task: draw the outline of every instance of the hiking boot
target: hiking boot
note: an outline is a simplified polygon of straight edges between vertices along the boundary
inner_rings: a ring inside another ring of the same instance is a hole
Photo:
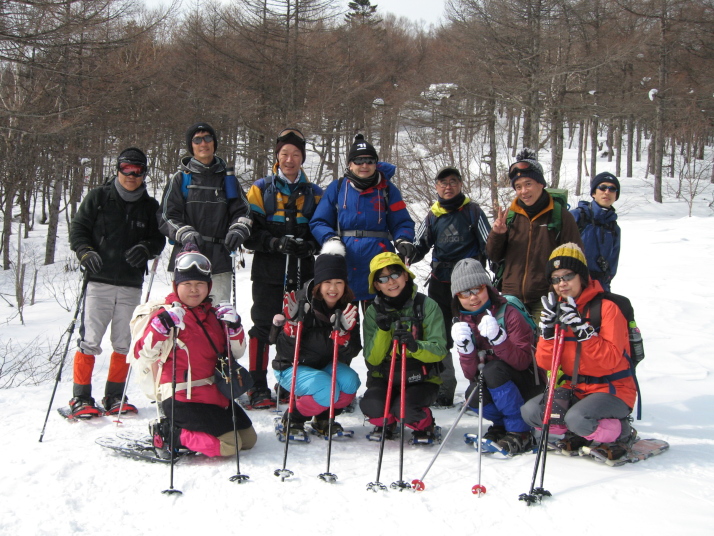
[[[593,442],[592,440],[588,440],[581,436],[577,435],[569,431],[565,433],[563,438],[555,442],[555,445],[559,450],[569,452],[578,452],[583,447],[589,447]]]
[[[439,436],[436,432],[438,428],[433,424],[423,430],[412,430],[412,436],[410,442],[412,444],[432,444],[439,441]]]
[[[171,435],[172,427],[168,418],[164,417],[160,419],[155,419],[149,422],[149,432],[151,436],[153,445],[158,456],[167,459],[171,458],[170,452],[171,444]],[[173,427],[174,447],[174,453],[181,449],[187,449],[180,442],[181,429],[177,427]]]
[[[434,401],[433,407],[440,408],[450,408],[454,406],[454,399],[453,395],[446,393],[442,393],[440,392],[437,397],[435,403]]]
[[[495,425],[491,425],[486,433],[483,435],[483,439],[491,441],[494,443],[498,443],[502,439],[503,439],[506,434],[506,430],[503,426]]]
[[[330,423],[329,419],[318,419],[315,417],[311,422],[311,427],[320,435],[324,436],[329,437],[329,427]],[[344,430],[341,424],[335,421],[333,421],[331,431],[333,435],[340,435]]]
[[[511,455],[518,455],[533,449],[535,444],[531,432],[527,431],[528,432],[508,432],[503,436],[501,440],[497,441],[498,446],[507,451]]]
[[[631,426],[631,433],[627,438],[610,443],[603,443],[595,447],[590,448],[588,453],[592,456],[602,461],[609,460],[616,461],[626,456],[638,438],[636,429]]]
[[[279,403],[284,405],[289,403],[290,392],[284,389],[281,385],[276,383],[274,387],[274,391],[276,392],[276,398],[278,399]]]
[[[293,413],[290,419],[290,424],[288,432],[289,436],[296,439],[301,439],[305,437],[305,419],[300,415]],[[287,426],[289,411],[286,409],[281,419],[283,428],[283,436]]]
[[[275,407],[276,403],[274,399],[272,398],[270,389],[266,387],[257,387],[249,391],[249,398],[250,400],[247,409],[267,409]]]
[[[397,438],[399,434],[396,426],[396,422],[387,425],[386,432],[384,432],[384,436],[385,440],[393,440]],[[379,426],[375,426],[371,432],[367,434],[367,439],[374,441],[381,441],[382,436],[383,432],[383,427]]]
[[[100,416],[101,414],[100,410],[96,407],[95,400],[91,397],[83,397],[80,396],[72,398],[69,402],[70,412],[70,417],[81,419],[89,419],[96,416]]]
[[[124,397],[123,405],[122,402],[121,397],[117,397],[105,396],[102,400],[102,405],[105,409],[107,414],[111,415],[115,415],[119,413],[120,409],[122,414],[130,413],[138,413],[138,409],[132,404],[128,403],[128,398]]]

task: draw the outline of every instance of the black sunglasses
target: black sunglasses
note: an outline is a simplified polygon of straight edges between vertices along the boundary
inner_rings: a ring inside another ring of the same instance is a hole
[[[376,159],[372,157],[357,157],[352,160],[353,164],[360,165],[366,164],[369,165],[373,165],[377,163]]]
[[[381,276],[376,278],[376,281],[380,283],[380,284],[384,284],[388,283],[390,279],[396,280],[397,279],[401,276],[403,272],[395,272],[393,273],[392,273],[387,276]]]
[[[214,139],[212,135],[209,134],[202,136],[196,136],[192,138],[192,143],[198,145],[199,145],[203,142],[208,143],[206,144],[210,143],[215,140]]]
[[[561,281],[566,282],[570,281],[576,277],[578,275],[574,272],[571,272],[560,277],[554,276],[550,278],[550,282],[553,286],[558,285]]]
[[[618,192],[617,187],[613,186],[605,185],[602,184],[597,187],[598,190],[603,191],[607,191],[615,193]]]

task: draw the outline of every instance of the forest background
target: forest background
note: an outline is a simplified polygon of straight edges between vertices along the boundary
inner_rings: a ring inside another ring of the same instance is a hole
[[[220,133],[218,152],[235,170],[245,188],[272,167],[275,135],[285,126],[299,127],[308,137],[308,178],[324,187],[343,173],[352,136],[361,131],[379,150],[380,158],[398,165],[397,183],[412,208],[433,201],[433,178],[437,169],[452,164],[463,170],[466,191],[490,213],[499,202],[499,187],[507,186],[506,165],[523,145],[538,151],[552,186],[567,186],[579,196],[605,157],[618,177],[633,177],[633,162],[644,161],[653,181],[652,199],[659,203],[667,193],[690,200],[714,179],[710,150],[714,112],[714,11],[712,0],[446,0],[443,23],[430,27],[382,13],[370,1],[290,0],[195,1],[179,8],[177,3],[152,9],[135,0],[0,0],[0,191],[2,268],[16,270],[16,281],[25,277],[20,242],[37,224],[48,226],[45,250],[33,263],[54,264],[60,218],[70,222],[84,193],[113,175],[116,154],[128,145],[143,148],[150,157],[149,191],[159,193],[185,151],[185,129],[198,119],[210,122]],[[563,148],[578,148],[577,166],[563,165]],[[662,177],[676,177],[675,188],[663,187]]]

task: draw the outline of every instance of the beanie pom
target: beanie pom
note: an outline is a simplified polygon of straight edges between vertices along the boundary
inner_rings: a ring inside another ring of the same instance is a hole
[[[338,255],[344,257],[346,256],[346,249],[344,245],[341,240],[329,240],[324,243],[320,252],[320,255],[329,254],[334,255]]]

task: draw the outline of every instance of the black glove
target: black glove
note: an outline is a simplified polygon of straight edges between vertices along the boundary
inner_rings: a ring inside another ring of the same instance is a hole
[[[375,321],[379,329],[383,331],[391,331],[393,320],[391,315],[387,313],[377,311],[375,318]]]
[[[289,236],[284,236],[280,238],[272,238],[270,244],[271,248],[274,252],[279,253],[286,255],[294,255],[296,251],[297,243],[293,237]]]
[[[314,245],[308,241],[296,241],[297,243],[295,250],[295,255],[299,258],[306,258],[314,255],[315,249]]]
[[[227,248],[229,252],[233,252],[237,250],[251,234],[252,221],[248,218],[240,218],[239,221],[231,226],[224,240],[224,246]]]
[[[128,264],[134,268],[138,268],[146,264],[146,263],[150,257],[150,253],[147,247],[143,244],[138,244],[125,251],[125,259]]]
[[[405,344],[407,349],[412,353],[416,352],[419,348],[418,344],[413,335],[410,329],[401,328],[394,331],[394,337],[398,340],[400,345]]]
[[[414,245],[406,239],[401,238],[396,240],[395,247],[397,251],[400,258],[405,262],[409,261],[415,258],[416,249]]]
[[[189,244],[189,243],[194,245],[198,248],[202,247],[205,243],[199,232],[190,226],[185,226],[176,231],[176,241],[184,245]]]
[[[96,274],[101,271],[103,264],[101,256],[89,246],[81,248],[77,251],[77,256],[80,262],[80,265],[91,274]]]

